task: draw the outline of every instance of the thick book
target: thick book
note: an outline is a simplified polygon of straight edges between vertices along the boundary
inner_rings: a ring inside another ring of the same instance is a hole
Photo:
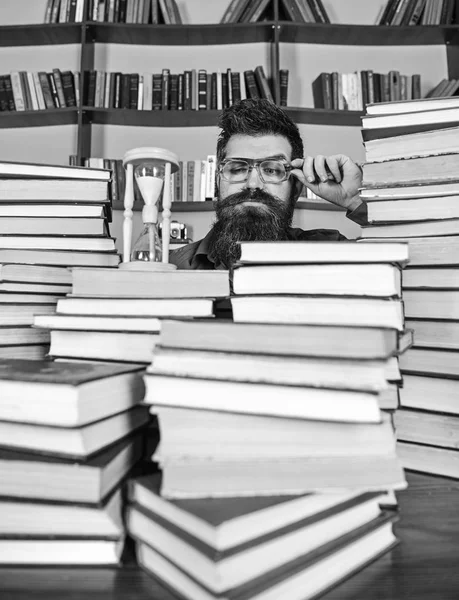
[[[223,382],[216,380],[159,375],[148,372],[145,376],[146,393],[144,402],[156,406],[177,406],[187,408],[205,409],[236,413],[266,415],[290,418],[352,422],[379,423],[381,419],[376,392],[338,390],[330,390],[322,388],[309,388],[300,386],[276,385],[261,383],[227,381]]]
[[[459,291],[452,289],[440,290],[430,289],[407,289],[404,291],[405,311],[406,318],[429,319],[435,319],[438,323],[438,331],[437,340],[441,343],[441,328],[447,327],[447,323],[442,323],[442,321],[459,320]],[[416,346],[419,342],[416,338]]]
[[[71,270],[65,267],[50,267],[39,265],[11,264],[0,264],[0,282],[27,282],[41,284],[51,284],[62,285],[66,287],[72,283]]]
[[[25,235],[6,235],[2,234],[0,237],[0,250],[27,250],[31,249],[36,250],[55,250],[109,252],[115,252],[115,238],[95,236],[90,237],[84,236],[70,236]]]
[[[143,433],[137,433],[99,452],[88,459],[78,460],[8,449],[0,449],[0,472],[2,484],[0,491],[1,497],[33,500],[34,501],[53,501],[67,503],[78,503],[90,505],[99,505],[120,482],[140,459],[143,451]]]
[[[156,516],[163,521],[173,523],[175,527],[219,551],[224,551],[247,543],[253,540],[339,506],[357,496],[359,492],[326,493],[310,494],[299,496],[275,496],[236,498],[222,498],[218,499],[206,498],[194,500],[171,500],[163,498],[160,493],[161,479],[160,473],[152,476],[144,476],[131,480],[129,484],[129,501]]]
[[[459,417],[453,415],[422,411],[414,409],[399,408],[394,415],[394,424],[398,441],[411,442],[444,448],[448,448],[457,450],[459,442]]]
[[[268,294],[321,295],[384,297],[401,297],[401,271],[397,265],[385,264],[343,264],[269,265],[243,265],[234,269],[233,278],[233,290],[236,295]]]
[[[310,600],[360,570],[397,544],[397,541],[392,531],[392,525],[387,514],[347,535],[321,547],[317,552],[299,556],[292,562],[266,576],[254,580],[251,585],[240,588],[230,595],[212,594],[192,577],[147,544],[139,542],[137,548],[137,555],[139,563],[146,571],[176,593],[185,598],[205,598],[209,600],[225,600],[230,597],[234,600],[248,600],[253,597],[262,600],[274,597],[279,598],[290,598],[299,597]]]
[[[427,98],[395,102],[375,103],[367,105],[366,110],[367,115],[387,115],[422,112],[424,111],[445,109],[452,108],[459,108],[459,97],[443,97],[441,98]]]
[[[103,316],[52,314],[54,315],[36,315],[34,321],[34,327],[54,330],[99,331],[109,331],[124,332],[128,331],[137,332],[159,333],[161,326],[161,319],[156,317],[120,316]],[[2,288],[2,284],[0,284],[0,291]]]
[[[62,266],[68,267],[72,266],[109,267],[117,267],[120,262],[120,255],[115,252],[109,252],[105,251],[101,252],[80,250],[75,251],[64,249],[62,250],[10,248],[12,249],[0,248],[0,263],[18,263],[32,265],[39,265]]]
[[[367,217],[369,223],[398,223],[406,221],[418,222],[422,221],[449,220],[459,218],[459,195],[447,195],[445,196],[403,199],[392,199],[373,201],[367,202]]]
[[[353,490],[375,491],[404,489],[406,484],[402,466],[395,452],[384,456],[373,456],[364,454],[352,457],[347,456],[283,458],[263,460],[254,459],[228,461],[220,460],[162,460],[161,456],[155,456],[163,474],[161,493],[165,498],[183,498],[220,497],[304,494],[310,492]]]
[[[329,296],[303,296],[259,295],[257,296],[232,296],[231,301],[234,322],[247,323],[309,324],[315,324],[344,325],[393,328],[402,331],[404,327],[403,305],[400,300],[394,299],[333,297]]]
[[[127,410],[81,426],[71,428],[8,421],[0,421],[0,445],[5,448],[71,458],[86,458],[115,443],[142,427],[148,424],[150,418],[148,412],[144,406],[136,406]]]
[[[95,220],[109,217],[103,205],[99,204],[63,204],[51,203],[47,204],[41,203],[21,203],[15,202],[11,203],[0,202],[0,218],[9,217],[33,219],[48,217],[54,220],[66,218],[77,218],[87,220]]]
[[[47,303],[26,303],[22,304],[1,302],[1,295],[0,297],[0,326],[13,326],[32,325],[33,323],[35,314],[54,314],[56,309],[56,304],[55,300],[51,300]]]
[[[229,295],[229,277],[227,271],[192,271],[153,272],[146,274],[140,271],[107,270],[101,271],[97,269],[73,269],[73,295],[78,296],[123,297],[176,298],[224,297]]]
[[[81,359],[136,363],[147,364],[151,362],[153,350],[159,338],[158,333],[123,331],[97,331],[90,330],[84,331],[55,329],[51,333],[51,340],[50,353],[53,358]]]
[[[81,167],[18,162],[6,161],[0,161],[0,175],[2,178],[6,176],[12,177],[31,178],[46,178],[75,179],[92,180],[109,181],[111,177],[110,170]]]
[[[299,554],[303,555],[317,551],[320,547],[356,530],[377,518],[381,512],[376,495],[369,494],[357,497],[325,513],[273,532],[260,540],[255,540],[247,546],[224,551],[217,551],[193,536],[178,529],[173,524],[163,520],[142,508],[134,506],[128,508],[126,520],[128,532],[136,539],[146,543],[161,553],[212,593],[232,595],[230,591],[251,583],[255,579],[269,576],[276,570],[296,559]]]
[[[325,325],[293,325],[250,323],[235,323],[225,320],[197,320],[183,321],[165,319],[161,323],[161,332],[160,343],[162,348],[186,348],[198,350],[211,350],[219,352],[230,352],[278,356],[341,357],[348,359],[382,359],[406,350],[411,338],[410,334],[406,337],[401,335],[394,329]],[[53,316],[42,318],[49,319]]]
[[[86,204],[93,203],[109,203],[107,180],[87,179],[65,179],[63,174],[54,175],[50,178],[37,179],[36,173],[32,179],[28,176],[19,176],[13,180],[14,173],[10,173],[7,177],[0,178],[0,202],[8,204],[18,202],[35,203],[60,204],[79,202]],[[85,167],[85,171],[92,173],[94,169]]]
[[[159,298],[118,298],[76,297],[68,296],[58,300],[57,309],[58,314],[78,315],[106,317],[110,316],[141,317],[197,317],[208,318],[213,317],[213,300],[209,298],[171,298],[165,299]],[[0,321],[2,315],[0,310]]]
[[[459,289],[459,269],[455,268],[441,267],[439,268],[411,268],[406,270],[403,275],[403,289],[446,289],[448,290]]]
[[[164,348],[157,345],[154,350],[153,364],[146,372],[156,374],[217,380],[292,385],[343,390],[357,390],[379,392],[387,387],[385,360],[349,360],[343,352],[343,358],[319,358],[284,356],[203,350]]]
[[[240,242],[241,252],[240,263],[245,264],[306,264],[329,263],[396,263],[402,266],[406,265],[409,259],[408,248],[406,244],[394,242],[383,246],[366,247],[362,249],[355,241],[323,242],[319,243],[304,241],[284,241],[280,242]]]
[[[364,115],[362,118],[362,129],[376,129],[402,127],[417,126],[421,124],[427,125],[446,124],[452,122],[457,122],[459,113],[459,107],[456,100],[455,106],[450,108],[441,108],[419,111],[400,113],[373,115]]]
[[[383,414],[381,423],[346,423],[293,419],[231,413],[203,410],[156,406],[155,410],[158,420],[161,437],[159,453],[166,461],[175,461],[182,460],[186,457],[191,460],[220,460],[227,461],[266,460],[339,456],[351,457],[364,455],[385,456],[395,452],[395,438],[390,415]]]
[[[106,364],[15,360],[3,360],[0,364],[0,420],[60,427],[79,427],[129,409],[140,403],[143,399],[144,391],[141,367],[122,364]]]
[[[29,500],[9,499],[0,499],[0,539],[8,537],[18,539],[22,538],[47,539],[51,537],[55,539],[79,539],[91,537],[117,540],[123,536],[124,530],[122,515],[123,502],[121,489],[114,492],[99,506],[80,505],[76,504],[70,506],[65,504],[54,502],[34,502]]]
[[[405,238],[371,238],[358,240],[357,243],[368,244],[386,243],[396,241],[407,242],[409,251],[409,262],[410,266],[451,266],[459,264],[459,236],[452,235],[446,236],[413,237]]]
[[[388,185],[443,182],[456,180],[459,167],[459,153],[451,153],[447,154],[435,155],[392,160],[381,162],[366,163],[362,164],[363,174],[362,186],[366,187]]]
[[[459,235],[459,218],[446,219],[406,222],[401,221],[395,223],[385,222],[361,228],[360,239],[375,238],[418,237],[448,236],[453,235]]]
[[[380,186],[369,188],[360,188],[359,193],[360,197],[367,202],[371,201],[403,199],[414,199],[438,197],[442,197],[452,195],[459,196],[459,179],[449,182],[426,183],[411,185],[401,185],[395,184],[391,186]]]
[[[55,235],[80,236],[107,236],[108,231],[106,221],[100,218],[80,218],[76,217],[68,218],[48,218],[44,216],[36,217],[22,217],[6,216],[0,218],[0,235],[25,236],[51,236]]]
[[[23,326],[14,326],[10,327],[6,326],[0,326],[0,346],[20,345],[29,344],[49,344],[49,331],[40,331],[27,325]],[[0,398],[0,405],[4,399]],[[0,285],[0,292],[2,291],[1,284]],[[0,364],[0,370],[2,365]]]
[[[405,383],[400,391],[400,403],[401,407],[427,411],[459,415],[459,404],[457,401],[459,390],[459,379],[449,379],[441,377],[422,375],[417,375],[406,373],[403,378]]]
[[[459,451],[456,449],[450,449],[410,442],[400,441],[397,444],[397,452],[405,469],[412,471],[437,475],[450,478],[459,479]]]
[[[400,357],[400,368],[403,373],[422,375],[427,375],[457,379],[459,378],[459,355],[457,350],[453,349],[442,349],[419,347],[415,347],[408,350],[405,354]]]

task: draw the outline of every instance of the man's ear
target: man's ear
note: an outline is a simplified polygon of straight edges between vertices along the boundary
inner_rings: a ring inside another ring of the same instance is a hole
[[[301,194],[302,190],[303,192],[304,185],[300,180],[295,177],[291,177],[291,180],[293,180],[293,184],[292,195],[293,198],[295,203],[296,203]]]

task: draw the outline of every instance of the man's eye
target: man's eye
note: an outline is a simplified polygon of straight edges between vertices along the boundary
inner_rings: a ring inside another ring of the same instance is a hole
[[[243,166],[231,166],[229,169],[230,173],[233,174],[239,174],[247,171],[247,167]]]

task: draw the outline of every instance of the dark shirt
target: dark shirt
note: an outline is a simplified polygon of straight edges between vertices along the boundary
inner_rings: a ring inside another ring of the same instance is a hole
[[[209,247],[210,243],[211,233],[210,231],[203,239],[181,247],[170,254],[169,262],[176,265],[178,269],[189,270],[223,270],[227,268],[217,260]],[[348,239],[337,230],[326,229],[304,230],[298,228],[289,228],[286,239],[292,241],[343,241]],[[364,202],[353,211],[347,211],[346,216],[355,222],[361,225],[367,224],[367,208]]]

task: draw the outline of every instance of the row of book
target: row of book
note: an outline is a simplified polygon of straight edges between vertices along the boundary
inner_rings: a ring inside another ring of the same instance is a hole
[[[231,0],[221,19],[221,23],[242,23],[255,22],[268,18],[272,18],[272,0]],[[280,16],[281,20],[287,19],[299,23],[315,23],[330,23],[327,12],[321,0],[280,0]]]
[[[386,4],[377,25],[403,26],[424,25],[448,25],[456,22],[456,4],[455,0],[388,0]]]
[[[99,70],[84,71],[83,105],[104,108],[121,108],[139,110],[192,110],[223,109],[242,99],[262,97],[274,101],[270,86],[263,67],[258,65],[255,69],[241,72],[230,69],[209,73],[204,69],[192,69],[179,74],[170,72],[170,69],[162,69],[162,73],[133,73],[107,72]],[[281,103],[286,105],[288,90],[288,70],[280,71],[281,90]]]
[[[312,86],[314,107],[335,110],[363,110],[368,103],[388,102],[421,98],[421,74],[405,75],[395,70],[382,74],[376,73],[371,70],[363,70],[351,73],[323,72],[313,81]]]
[[[44,23],[67,23],[82,22],[84,18],[85,0],[47,0],[45,12]]]
[[[16,71],[0,76],[0,111],[44,110],[65,107],[74,107],[79,105],[79,72],[61,71],[56,68],[49,72]]]
[[[87,0],[86,17],[89,21],[102,22],[148,24],[181,24],[182,20],[176,0]],[[47,0],[44,23],[65,23],[82,22],[85,9],[85,0]]]
[[[453,96],[458,94],[459,90],[459,79],[451,79],[443,78],[439,83],[426,94],[426,98],[434,97],[438,97]]]
[[[402,284],[407,326],[414,330],[414,344],[399,361],[404,383],[400,393],[401,408],[395,417],[399,454],[405,467],[413,470],[458,478],[457,454],[459,415],[457,400],[459,377],[459,253],[459,143],[459,97],[450,97],[368,106],[363,121],[363,136],[367,161],[363,166],[363,184],[361,195],[367,202],[370,225],[362,230],[362,237],[368,241],[403,241],[409,243],[410,263],[403,275]]]

